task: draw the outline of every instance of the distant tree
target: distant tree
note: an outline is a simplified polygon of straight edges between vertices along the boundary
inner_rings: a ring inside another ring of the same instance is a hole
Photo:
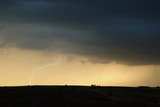
[[[100,87],[100,85],[92,84],[91,87]]]

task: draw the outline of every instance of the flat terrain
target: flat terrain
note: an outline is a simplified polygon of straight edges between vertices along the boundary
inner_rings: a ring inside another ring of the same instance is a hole
[[[64,106],[73,107],[86,107],[84,106],[91,107],[160,107],[160,88],[151,88],[143,87],[139,88],[133,87],[102,87],[72,86],[23,86],[21,87],[0,87],[0,107],[66,107]]]

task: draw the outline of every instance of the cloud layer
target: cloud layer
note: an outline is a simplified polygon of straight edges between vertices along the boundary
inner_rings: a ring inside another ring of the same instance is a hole
[[[99,63],[104,63],[115,62],[133,65],[156,64],[160,64],[160,13],[159,15],[160,8],[158,4],[160,3],[158,0],[93,0],[87,0],[89,1],[83,0],[32,0],[2,0],[0,4],[0,46],[2,47],[10,45],[15,46],[19,48],[36,50],[43,51],[57,51],[65,53],[72,54],[80,55],[88,57],[92,62]]]

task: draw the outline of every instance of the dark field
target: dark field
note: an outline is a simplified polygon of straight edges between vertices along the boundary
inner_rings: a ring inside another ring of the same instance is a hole
[[[0,90],[0,107],[65,107],[63,106],[72,107],[86,107],[84,106],[91,107],[160,107],[160,88],[147,88],[143,87],[139,88],[127,87],[97,87],[77,86],[26,86],[22,87],[1,87]]]

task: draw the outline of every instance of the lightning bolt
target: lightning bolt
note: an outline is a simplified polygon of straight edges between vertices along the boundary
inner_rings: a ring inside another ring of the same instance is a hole
[[[32,83],[33,78],[34,79],[36,72],[38,72],[38,71],[49,67],[52,66],[58,65],[61,60],[62,56],[59,56],[59,58],[56,63],[54,63],[44,66],[37,68],[33,70],[32,75],[29,81],[29,85],[33,84]]]

